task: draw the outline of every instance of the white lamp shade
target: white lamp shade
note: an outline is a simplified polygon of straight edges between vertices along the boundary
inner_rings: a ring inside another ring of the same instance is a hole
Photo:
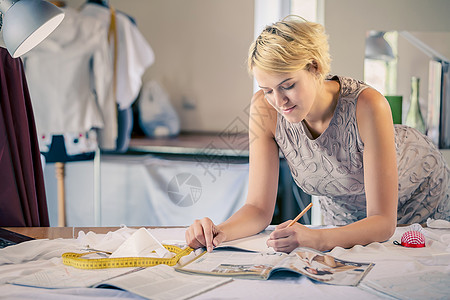
[[[392,48],[391,47],[384,37],[384,32],[371,31],[366,39],[365,57],[371,59],[379,60],[388,61],[395,59]]]
[[[26,53],[46,38],[62,21],[64,17],[64,12],[53,4],[42,0],[21,0],[16,2],[4,13],[3,24],[3,39],[8,50],[12,57],[16,58]]]

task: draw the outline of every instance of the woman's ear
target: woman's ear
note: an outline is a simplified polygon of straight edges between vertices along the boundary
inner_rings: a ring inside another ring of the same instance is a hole
[[[309,71],[314,74],[318,74],[319,72],[319,68],[318,64],[314,59],[312,62],[308,64],[308,71]]]

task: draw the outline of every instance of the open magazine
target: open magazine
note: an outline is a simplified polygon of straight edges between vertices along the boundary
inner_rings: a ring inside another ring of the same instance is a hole
[[[125,290],[149,299],[160,300],[165,300],[186,299],[202,293],[229,282],[233,279],[229,278],[220,278],[208,276],[194,276],[177,272],[172,267],[165,265],[157,265],[157,266],[145,268],[119,268],[91,270],[86,270],[65,266],[57,266],[32,274],[18,278],[7,283],[27,286],[49,288],[69,288],[80,287],[103,288],[112,288]]]
[[[255,279],[268,279],[273,274],[278,271],[289,271],[304,275],[312,279],[329,284],[340,285],[356,286],[371,269],[375,265],[372,263],[364,263],[341,260],[316,250],[304,247],[299,247],[289,254],[278,252],[255,252],[235,250],[225,250],[217,249],[210,253],[206,252],[196,258],[192,261],[180,267],[176,268],[177,271],[200,274]]]
[[[219,279],[206,276],[191,276],[177,272],[173,268],[166,265],[157,265],[157,266],[146,268],[136,272],[129,273],[125,275],[110,279],[94,285],[91,287],[98,288],[117,288],[128,291],[146,298],[156,300],[164,300],[187,299],[212,289],[223,284],[230,282],[232,278],[219,278],[222,280],[210,280],[213,279]]]

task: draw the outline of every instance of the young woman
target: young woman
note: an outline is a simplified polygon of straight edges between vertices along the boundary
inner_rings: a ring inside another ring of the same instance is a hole
[[[284,154],[296,183],[307,193],[320,196],[320,203],[326,224],[345,225],[326,229],[311,229],[298,223],[288,228],[289,220],[277,226],[266,243],[277,251],[289,252],[301,245],[321,250],[331,249],[337,246],[346,247],[384,241],[391,237],[398,223],[423,223],[429,218],[450,220],[449,179],[450,171],[441,154],[427,138],[414,129],[399,124],[394,127],[389,105],[382,95],[362,82],[346,77],[328,76],[330,61],[327,37],[321,25],[292,16],[265,28],[249,49],[248,66],[261,89],[254,96],[251,103],[249,188],[246,204],[222,224],[216,225],[208,218],[197,220],[186,230],[186,241],[192,248],[205,247],[210,251],[221,242],[256,234],[270,224],[275,206],[278,180],[279,150]]]

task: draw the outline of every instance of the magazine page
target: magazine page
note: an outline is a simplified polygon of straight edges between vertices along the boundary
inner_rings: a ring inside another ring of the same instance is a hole
[[[146,298],[156,300],[170,300],[187,299],[212,289],[223,284],[230,282],[232,278],[222,278],[207,276],[190,275],[177,272],[171,267],[162,264],[152,267],[146,268],[142,270],[108,280],[93,286],[97,288],[107,288],[111,287],[125,290]]]
[[[216,247],[215,249],[220,249],[224,248],[244,250],[258,252],[267,253],[271,253],[275,252],[272,247],[268,247],[266,243],[270,235],[277,226],[270,225],[263,231],[255,235],[230,241],[224,242]],[[326,225],[320,225],[316,226],[310,225],[305,225],[308,227],[314,229],[333,228],[336,226]]]
[[[334,257],[310,248],[301,247],[294,250],[290,253],[288,258],[284,260],[279,264],[278,269],[287,269],[295,271],[312,279],[326,283],[336,285],[343,285],[356,286],[372,268],[374,264],[370,263],[363,263],[341,260]]]
[[[266,253],[251,252],[232,250],[215,250],[211,253],[206,252],[189,263],[178,268],[175,270],[194,273],[235,277],[241,277],[257,279],[268,279],[274,272],[281,271],[292,271],[306,276],[314,280],[330,284],[356,286],[370,270],[374,265],[370,263],[363,263],[341,260],[316,250],[308,248],[297,248],[288,255],[280,252]]]
[[[270,253],[261,253],[241,251],[225,250],[215,251],[211,252],[204,252],[203,254],[187,264],[175,269],[181,271],[195,273],[214,275],[235,277],[236,276],[240,277],[266,279],[269,277],[271,271],[283,258],[287,257],[287,254],[278,252]]]
[[[243,238],[225,242],[217,246],[215,249],[229,248],[234,249],[266,253],[268,252],[270,253],[275,252],[272,247],[268,247],[266,243],[269,238],[269,236],[272,231],[266,230],[258,234]]]

